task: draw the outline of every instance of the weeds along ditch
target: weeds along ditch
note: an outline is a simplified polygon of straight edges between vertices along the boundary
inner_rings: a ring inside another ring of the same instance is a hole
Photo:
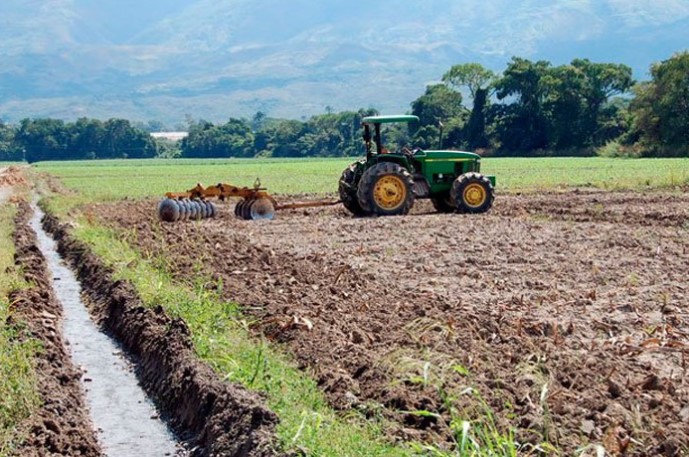
[[[32,352],[23,356],[31,358],[9,375],[7,379],[17,381],[24,375],[30,373],[30,378],[16,384],[17,388],[8,393],[8,398],[17,402],[26,402],[26,408],[14,417],[15,423],[12,429],[14,441],[11,447],[3,450],[9,455],[39,455],[43,453],[66,455],[101,456],[101,451],[83,397],[80,384],[81,373],[72,362],[61,331],[62,310],[52,290],[48,267],[37,245],[36,235],[28,226],[32,211],[26,202],[18,204],[12,238],[15,249],[14,259],[22,284],[11,288],[9,295],[9,314],[4,322],[18,330],[13,337],[17,343],[32,345]]]
[[[167,326],[191,339],[183,345],[171,344],[165,337],[158,345],[150,344],[152,350],[166,351],[165,357],[154,357],[155,361],[142,360],[142,367],[153,369],[152,380],[143,380],[147,389],[165,388],[157,383],[156,364],[165,363],[185,372],[185,366],[178,361],[199,357],[214,368],[217,375],[207,373],[205,377],[237,382],[266,397],[265,403],[278,414],[279,424],[273,413],[263,412],[269,420],[260,436],[273,436],[267,432],[276,425],[276,444],[287,450],[302,450],[313,455],[336,456],[373,456],[410,455],[409,448],[396,446],[382,438],[381,429],[384,425],[377,421],[354,417],[340,417],[330,408],[315,383],[297,369],[288,358],[260,339],[252,338],[247,331],[248,323],[242,319],[235,306],[224,300],[207,288],[204,281],[176,285],[168,274],[127,246],[114,232],[94,226],[88,227],[85,218],[74,231],[79,240],[65,248],[60,241],[61,251],[78,265],[80,278],[94,302],[99,303],[106,297],[114,297],[115,303],[107,304],[109,317],[102,318],[106,327],[111,328],[111,319],[119,319],[121,314],[131,314],[129,319],[111,330],[138,358],[138,324],[145,314],[159,315],[170,314],[172,321],[159,323],[163,328]],[[228,406],[217,401],[219,408],[237,416],[234,420],[226,416],[221,424],[208,418],[197,418],[196,426],[203,426],[215,431],[237,428],[257,426],[257,414],[244,411],[264,402],[252,393],[236,394],[235,403]],[[187,415],[197,416],[205,411],[204,402],[185,391],[175,391],[164,394],[153,393],[154,398],[166,398],[160,408],[187,408]],[[89,252],[89,258],[104,262],[104,268],[115,281],[113,288],[90,293],[88,284],[102,288],[100,274],[93,275],[91,263],[80,256],[80,252]],[[56,219],[48,218],[47,229],[54,232]],[[123,313],[118,307],[135,307],[136,313]],[[226,382],[220,382],[227,389],[243,390]],[[256,444],[238,438],[249,450]],[[58,230],[58,239],[63,240],[63,232]]]
[[[94,307],[92,311],[105,330],[119,342],[128,355],[136,361],[136,368],[140,383],[178,434],[191,443],[191,455],[223,455],[272,456],[281,454],[274,447],[274,429],[276,422],[275,415],[263,407],[261,399],[256,395],[218,379],[208,366],[199,362],[194,353],[187,326],[182,320],[169,318],[162,308],[150,309],[143,306],[132,286],[112,278],[112,271],[104,266],[85,244],[73,239],[63,226],[53,217],[49,215],[44,218],[44,226],[57,240],[59,251],[75,268],[89,301]]]
[[[15,297],[21,291],[26,289],[30,286],[23,280],[21,266],[14,263],[15,248],[13,238],[16,210],[14,205],[0,203],[0,273],[0,336],[0,455],[9,455],[20,443],[26,432],[19,427],[38,408],[39,402],[35,370],[32,362],[40,346],[38,341],[26,335],[25,323],[14,316],[11,308],[12,300],[10,294]]]

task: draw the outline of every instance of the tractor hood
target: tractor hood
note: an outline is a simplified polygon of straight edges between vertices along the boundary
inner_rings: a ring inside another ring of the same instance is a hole
[[[415,153],[415,157],[426,157],[426,161],[435,159],[448,161],[457,160],[476,160],[480,161],[481,156],[475,153],[463,151],[439,150],[422,150]]]

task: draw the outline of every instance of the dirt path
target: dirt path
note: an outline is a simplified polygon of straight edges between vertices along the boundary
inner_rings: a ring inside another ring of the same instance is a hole
[[[433,214],[430,205],[417,204],[412,215],[401,218],[354,219],[338,208],[279,213],[279,219],[264,224],[233,219],[230,207],[223,208],[220,219],[161,225],[155,218],[155,202],[139,203],[126,202],[106,208],[92,208],[108,224],[131,234],[130,241],[144,251],[165,257],[181,278],[200,270],[223,282],[226,297],[237,301],[257,318],[255,330],[286,346],[301,365],[313,372],[334,406],[385,414],[398,425],[389,433],[407,439],[423,439],[441,446],[451,440],[449,424],[459,410],[462,418],[476,416],[474,396],[459,394],[474,385],[495,413],[499,424],[516,427],[519,442],[539,444],[546,440],[568,455],[590,444],[603,444],[610,454],[647,455],[678,455],[689,450],[689,388],[687,381],[689,350],[689,297],[686,279],[689,274],[689,195],[683,193],[571,192],[556,194],[499,197],[493,212],[479,217]],[[427,410],[440,416],[414,413]],[[457,397],[450,402],[443,392]]]

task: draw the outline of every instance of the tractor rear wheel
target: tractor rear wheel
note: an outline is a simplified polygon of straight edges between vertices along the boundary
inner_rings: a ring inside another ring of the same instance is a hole
[[[357,193],[356,170],[358,162],[355,162],[347,167],[342,173],[338,187],[339,195],[344,207],[354,215],[357,216],[363,216],[367,214],[362,208],[358,202]]]
[[[458,211],[464,213],[482,213],[488,211],[492,206],[495,197],[494,193],[494,189],[489,179],[479,173],[473,172],[469,172],[461,175],[454,180],[451,192],[451,196]]]
[[[406,215],[412,207],[414,202],[413,188],[414,184],[413,178],[409,171],[398,164],[391,162],[382,162],[373,166],[364,172],[358,185],[357,194],[359,204],[364,211],[377,215]]]
[[[444,213],[450,213],[455,212],[457,208],[456,208],[453,200],[449,193],[444,195],[436,197],[431,198],[432,203],[437,212]]]

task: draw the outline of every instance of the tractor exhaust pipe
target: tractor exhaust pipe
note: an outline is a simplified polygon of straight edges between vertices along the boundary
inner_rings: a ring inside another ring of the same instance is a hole
[[[438,149],[441,150],[442,150],[443,146],[443,130],[444,126],[442,122],[439,119],[438,123],[439,133],[439,138]]]

